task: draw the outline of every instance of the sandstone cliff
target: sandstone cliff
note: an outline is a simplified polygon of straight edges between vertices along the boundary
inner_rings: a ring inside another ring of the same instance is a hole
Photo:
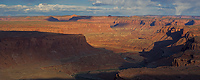
[[[7,67],[14,66],[22,64],[34,63],[47,60],[54,60],[68,57],[73,56],[75,56],[87,54],[92,54],[87,50],[94,50],[86,41],[84,36],[80,34],[81,35],[75,34],[65,34],[67,35],[50,33],[36,32],[21,32],[13,31],[9,32],[3,31],[1,32],[0,45],[1,52],[0,53],[1,65],[0,67]]]
[[[1,61],[0,65],[0,69],[15,68],[19,66],[27,67],[31,65],[32,65],[37,68],[41,68],[43,70],[61,72],[63,72],[67,74],[72,74],[85,71],[104,69],[117,68],[123,64],[124,60],[117,54],[115,54],[111,51],[106,50],[102,49],[98,49],[94,48],[87,43],[84,35],[78,34],[58,34],[54,33],[36,32],[24,31],[26,32],[20,31],[1,31],[0,34],[1,38],[0,39],[0,51],[1,49],[0,56],[0,61]]]
[[[196,65],[200,65],[200,44],[199,40],[200,42],[200,37],[198,36],[194,36],[196,37],[190,37],[186,43],[186,44],[183,48],[182,50],[185,51],[180,54],[183,54],[179,57],[174,59],[173,65],[176,66],[181,66]]]

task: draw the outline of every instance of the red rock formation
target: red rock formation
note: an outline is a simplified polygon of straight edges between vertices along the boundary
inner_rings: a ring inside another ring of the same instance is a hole
[[[198,51],[188,50],[186,51],[185,51],[181,57],[177,58],[175,58],[173,64],[172,62],[173,66],[181,67],[180,66],[198,65],[200,65],[200,53],[199,55],[200,52]]]
[[[41,68],[42,70],[49,71],[49,70],[59,72],[63,72],[71,75],[80,72],[95,70],[108,69],[113,69],[120,67],[124,62],[120,55],[114,53],[110,51],[100,49],[96,49],[89,45],[86,41],[85,36],[84,36],[80,34],[57,34],[53,33],[33,32],[26,32],[10,31],[12,32],[6,31],[2,31],[0,35],[1,36],[0,41],[0,51],[1,49],[0,56],[0,61],[1,61],[0,65],[0,69],[6,69],[10,67],[14,68],[20,66],[27,67],[27,65],[31,65],[35,67],[31,67],[34,68]],[[36,65],[40,65],[38,66],[34,66]],[[42,65],[45,64],[47,65]]]
[[[186,43],[185,47],[182,49],[186,51],[184,52],[183,52],[181,57],[175,58],[173,64],[175,66],[181,66],[196,65],[200,65],[200,41],[199,43],[200,37],[198,36],[196,36],[192,38],[191,36]]]
[[[2,34],[0,40],[0,55],[0,59],[3,63],[0,63],[0,67],[3,69],[10,66],[11,67],[19,65],[28,64],[36,64],[34,63],[42,64],[39,62],[48,61],[46,66],[36,67],[45,71],[52,70],[58,72],[63,72],[68,74],[72,74],[84,71],[87,71],[105,69],[127,68],[127,64],[123,64],[125,61],[130,64],[137,63],[139,64],[128,65],[132,67],[136,65],[140,67],[142,66],[151,67],[166,66],[170,66],[174,59],[173,66],[198,66],[198,51],[187,51],[187,49],[199,50],[199,41],[197,37],[195,42],[187,42],[196,36],[200,36],[199,29],[200,20],[184,19],[179,18],[176,16],[169,16],[161,18],[163,16],[148,16],[144,17],[140,16],[126,17],[118,17],[114,16],[110,17],[104,16],[93,16],[95,17],[87,16],[78,16],[53,16],[53,18],[56,18],[57,22],[49,21],[45,21],[49,16],[35,17],[2,17],[1,20],[8,20],[6,21],[2,21],[0,26],[0,30],[7,31],[31,31],[52,32],[48,33],[33,32],[19,33],[15,32],[7,33],[0,32]],[[105,48],[113,51],[117,53],[122,53],[124,55],[117,55],[110,51],[100,49],[96,49],[92,47],[101,48]],[[124,54],[126,52],[134,53],[136,54]],[[182,53],[181,54],[181,49],[186,52]],[[53,33],[62,33],[60,34],[51,34]],[[72,35],[63,35],[65,34],[74,34]],[[180,54],[174,55],[176,53]],[[93,47],[89,46],[92,45]],[[120,58],[123,57],[124,59]]]
[[[92,54],[87,51],[90,50],[94,50],[90,45],[86,43],[85,37],[82,35],[69,34],[69,35],[55,34],[36,32],[1,32],[0,46],[1,52],[0,51],[1,57],[1,65],[0,67],[6,67],[18,65],[23,64],[39,62],[39,61],[52,60],[64,58],[72,56],[88,54]]]
[[[199,80],[200,76],[199,75],[199,71],[196,71],[200,69],[200,67],[196,66],[189,66],[187,67],[166,67],[150,68],[132,68],[119,71],[119,72],[116,76],[116,80],[156,80],[154,79],[159,80],[191,80],[189,79],[195,80]],[[194,74],[189,74],[191,73],[196,73]]]

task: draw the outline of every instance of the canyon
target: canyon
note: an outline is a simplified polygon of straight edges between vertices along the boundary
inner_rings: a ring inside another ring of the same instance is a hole
[[[0,62],[0,78],[6,80],[79,80],[147,80],[151,79],[160,80],[167,80],[171,79],[182,80],[186,80],[190,79],[195,80],[199,80],[200,70],[200,21],[198,16],[132,16],[128,17],[122,16],[88,16],[70,15],[68,16],[37,16],[15,17],[0,17]]]

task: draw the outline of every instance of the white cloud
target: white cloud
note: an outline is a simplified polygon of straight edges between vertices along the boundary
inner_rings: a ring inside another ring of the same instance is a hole
[[[9,6],[2,4],[0,4],[0,7],[1,11],[5,12],[14,11],[18,11],[28,8],[27,6],[23,5],[15,5]]]
[[[150,6],[148,5],[154,6],[159,5],[155,3],[157,2],[153,2],[150,0],[93,0],[96,1],[92,4],[95,6],[95,5],[100,6],[99,4],[104,5],[120,6],[127,7],[142,6]]]
[[[64,11],[82,11],[93,10],[91,11],[106,9],[101,7],[97,7],[83,6],[79,6],[67,5],[63,5],[55,4],[57,5],[47,4],[43,5],[45,4],[40,4],[38,5],[33,6],[35,7],[31,7],[24,10],[27,12],[31,11],[40,12],[46,12],[57,11],[55,12]]]
[[[178,15],[181,15],[183,11],[188,9],[192,7],[191,4],[187,3],[177,2],[172,4],[177,6],[174,8],[176,9],[176,13],[174,14]]]
[[[199,0],[177,0],[172,4],[176,6],[175,8],[176,10],[176,15],[181,15],[185,13],[188,13],[188,11],[192,13],[199,12],[199,11],[194,10],[196,9],[200,10],[200,4],[199,6],[200,2]]]
[[[27,14],[29,15],[34,14],[55,15],[53,14],[59,15],[63,15],[59,13],[62,13],[66,15],[69,14],[79,14],[86,15],[84,14],[93,15],[130,15],[128,16],[135,15],[175,15],[173,14],[180,15],[199,15],[200,11],[200,0],[88,0],[93,2],[90,6],[70,5],[50,4],[46,4],[42,3],[37,5],[10,5],[0,4],[0,17],[3,13],[4,15],[11,14]]]
[[[1,13],[5,12],[9,12],[13,11],[17,12],[18,11],[20,13],[36,13],[40,12],[45,13],[52,12],[56,12],[60,13],[59,12],[67,11],[71,12],[69,11],[78,11],[76,12],[81,11],[85,12],[90,11],[90,12],[93,11],[93,12],[105,10],[107,9],[102,7],[88,6],[81,6],[67,5],[51,4],[44,4],[40,3],[42,4],[32,6],[18,5],[14,5],[10,6],[2,4],[0,4],[0,7]]]
[[[158,4],[157,6],[162,6],[162,4]]]
[[[106,5],[120,5],[125,3],[125,0],[93,0],[96,1],[92,4],[97,6]]]
[[[3,4],[0,4],[0,8],[3,8],[7,6]]]
[[[150,0],[156,2],[157,2],[161,4],[162,4],[162,6],[168,7],[172,9],[174,9],[174,14],[179,15],[200,15],[198,14],[200,11],[200,7],[199,3],[200,5],[200,0]],[[196,14],[191,14],[194,13]]]
[[[141,13],[139,14],[150,14],[155,13],[155,15],[158,14],[167,15],[165,14],[169,14],[173,15],[171,14],[181,15],[186,14],[190,15],[190,13],[196,13],[200,12],[199,9],[200,11],[200,0],[91,0],[95,3],[92,4],[95,6],[101,6],[108,5],[116,7],[116,6],[119,7],[129,8],[134,9],[128,13],[130,13],[130,12],[134,13],[136,11]],[[124,14],[126,12],[125,10]]]
[[[142,15],[153,14],[155,11],[155,15],[156,13],[161,8],[158,8],[162,5],[156,2],[154,2],[150,0],[94,0],[94,1],[93,5],[96,6],[101,6],[108,5],[113,6],[113,7],[115,10],[116,12],[118,8],[119,12],[120,11],[119,13],[126,15],[134,15],[134,14],[138,15]],[[121,12],[122,11],[124,12]]]

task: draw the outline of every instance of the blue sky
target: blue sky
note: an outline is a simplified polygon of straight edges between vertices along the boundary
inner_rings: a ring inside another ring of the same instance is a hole
[[[0,16],[9,16],[7,15],[14,16],[38,16],[45,15],[43,16],[56,15],[70,15],[75,14],[80,15],[101,16],[113,15],[116,16],[123,16],[144,15],[185,15],[200,16],[200,0],[0,0]]]

